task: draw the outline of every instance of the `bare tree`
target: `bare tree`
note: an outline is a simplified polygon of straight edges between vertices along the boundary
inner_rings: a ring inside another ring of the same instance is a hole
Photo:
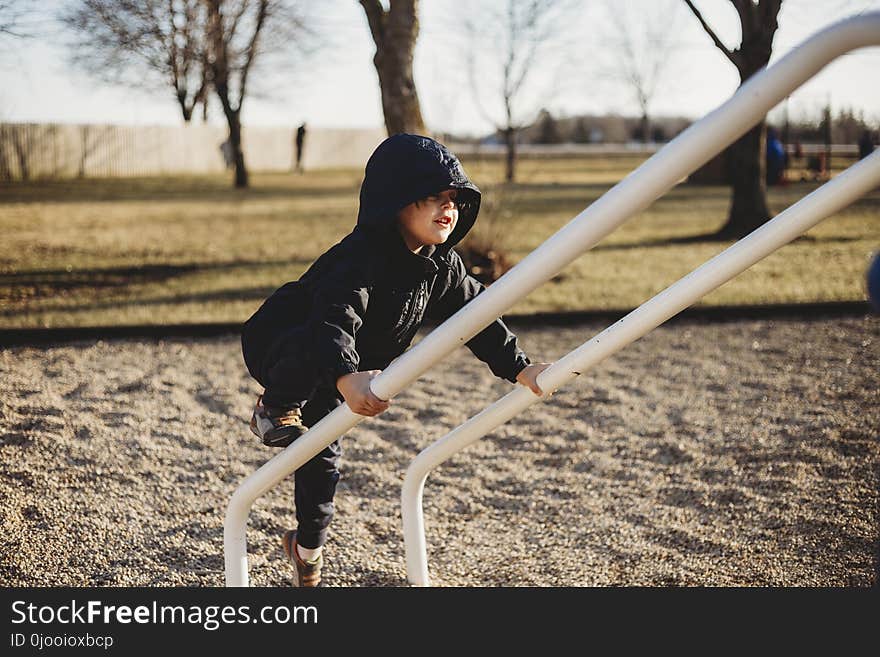
[[[206,40],[208,80],[216,92],[229,128],[229,140],[233,156],[235,187],[248,187],[248,175],[243,154],[241,138],[241,109],[249,87],[249,78],[258,60],[265,60],[270,53],[286,53],[295,47],[300,56],[312,51],[315,36],[308,26],[304,6],[295,0],[202,0],[206,7],[207,15]]]
[[[769,221],[770,215],[766,201],[765,167],[764,156],[765,124],[763,120],[727,149],[727,162],[732,188],[732,201],[727,221],[717,234],[724,238],[740,238]],[[772,51],[772,42],[778,26],[777,19],[783,0],[730,0],[737,12],[742,32],[741,45],[735,49],[728,48],[704,19],[691,0],[684,0],[714,44],[736,68],[740,76],[741,84],[768,64]]]
[[[229,128],[229,142],[231,147],[236,187],[248,187],[249,178],[244,159],[241,141],[241,126],[240,113],[245,96],[250,68],[258,52],[259,38],[269,16],[271,5],[270,0],[239,1],[205,0],[208,12],[207,40],[209,44],[208,69],[210,79],[222,106]]]
[[[171,85],[185,121],[189,122],[197,105],[207,106],[208,85],[206,72],[205,11],[203,0],[80,0],[62,15],[62,20],[76,35],[74,46],[74,62],[94,76],[113,82],[143,86],[145,74],[158,79],[161,85]]]
[[[468,38],[468,73],[473,96],[480,111],[486,119],[495,125],[497,131],[503,135],[506,148],[505,179],[511,183],[515,178],[517,132],[534,120],[539,108],[526,102],[524,92],[537,77],[535,73],[544,62],[544,56],[564,29],[563,17],[569,4],[563,0],[506,0],[502,9],[486,8],[484,13],[470,11],[464,25]],[[500,108],[501,120],[497,108],[494,114],[486,109],[485,99],[487,88],[495,87],[494,103]],[[552,91],[551,80],[539,94],[541,106],[545,106]]]
[[[255,65],[272,53],[287,53],[296,47],[301,55],[309,51],[314,39],[298,0],[78,0],[76,5],[61,18],[79,35],[75,58],[91,72],[117,81],[139,75],[141,84],[144,71],[156,75],[162,82],[172,86],[185,120],[189,121],[197,105],[207,108],[209,88],[213,87],[228,124],[236,187],[247,187],[249,179],[242,148],[241,111]]]
[[[379,0],[359,0],[367,17],[371,34],[377,48],[373,59],[379,80],[386,129],[389,135],[402,132],[421,134],[426,132],[413,75],[414,50],[419,31],[417,12],[418,0],[390,0],[389,9],[385,10]]]
[[[613,32],[604,51],[611,59],[603,68],[606,76],[628,87],[637,103],[641,114],[641,137],[643,142],[653,141],[650,114],[650,106],[670,64],[676,36],[675,24],[677,16],[676,7],[672,0],[659,3],[652,3],[644,7],[639,12],[627,11],[632,8],[626,3],[607,1],[605,7]]]

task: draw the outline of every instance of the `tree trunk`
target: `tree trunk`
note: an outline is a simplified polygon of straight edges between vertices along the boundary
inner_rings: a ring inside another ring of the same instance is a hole
[[[517,153],[516,150],[516,129],[512,127],[508,127],[504,129],[504,133],[506,148],[506,161],[505,180],[508,182],[513,182],[515,178],[515,169]]]
[[[732,191],[730,210],[726,224],[719,230],[718,236],[727,239],[738,239],[750,233],[768,221],[771,217],[766,203],[765,160],[763,156],[765,149],[765,125],[762,121],[727,149],[726,160]]]
[[[22,144],[22,134],[18,131],[14,131],[15,135],[14,144],[17,157],[19,162],[20,178],[23,181],[28,181],[30,178],[28,154],[26,146]]]
[[[825,148],[825,157],[824,168],[830,180],[832,163],[831,162],[832,124],[831,109],[830,105],[825,108],[823,115],[824,121],[823,137]]]
[[[177,98],[179,106],[180,106],[184,121],[188,124],[191,120],[193,108],[188,106],[186,100],[186,91],[178,89],[177,94]]]
[[[229,129],[229,139],[232,150],[234,162],[234,186],[237,188],[247,188],[249,184],[249,178],[244,158],[242,146],[240,117],[238,111],[232,111],[227,114]]]
[[[766,201],[765,162],[765,126],[763,120],[726,150],[726,160],[732,187],[732,197],[729,215],[726,223],[718,232],[719,237],[730,238],[743,237],[768,221],[770,217]],[[732,51],[727,48],[705,21],[691,0],[684,1],[716,45],[737,68],[742,85],[753,75],[767,65],[771,56],[773,39],[778,27],[777,19],[783,0],[731,0],[738,14],[742,35],[740,47]]]
[[[420,104],[413,76],[413,54],[419,30],[416,0],[392,0],[389,11],[385,11],[377,0],[360,0],[367,16],[372,36],[376,45],[376,52],[373,60],[379,79],[385,125],[389,136],[401,132],[425,134],[426,130],[420,109]]]
[[[377,51],[374,61],[379,78],[385,124],[388,135],[404,132],[416,134],[425,134],[426,130],[420,110],[420,105],[412,74],[412,61],[406,62],[400,60],[397,53],[382,55]]]
[[[85,178],[85,168],[86,162],[90,149],[90,131],[89,126],[81,126],[80,130],[81,142],[81,146],[79,167],[77,177],[80,178]]]
[[[10,168],[11,165],[7,162],[6,150],[8,146],[8,140],[11,140],[11,128],[7,129],[4,126],[0,125],[0,180],[7,181],[12,181],[12,176]]]

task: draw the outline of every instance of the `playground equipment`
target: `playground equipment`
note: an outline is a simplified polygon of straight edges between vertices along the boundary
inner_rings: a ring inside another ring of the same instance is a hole
[[[866,193],[880,185],[880,151],[865,159],[786,210],[766,224],[710,260],[544,370],[537,379],[545,397],[652,330],[702,297]],[[429,584],[423,515],[421,503],[425,480],[431,471],[453,455],[543,398],[521,386],[476,415],[421,452],[407,469],[402,490],[402,515],[408,580],[411,584],[425,586]]]
[[[622,224],[747,131],[785,97],[837,57],[856,48],[880,44],[880,11],[842,21],[816,34],[767,69],[749,79],[728,101],[686,130],[570,222],[480,295],[394,362],[372,381],[372,392],[382,399],[392,398],[451,351],[466,342],[522,298]],[[608,329],[618,328],[614,351],[627,345],[757,260],[749,261],[757,233],[776,245],[768,253],[835,211],[880,182],[880,157],[875,155],[850,169],[841,183],[828,190],[821,189],[790,208],[796,225],[783,224],[769,223]],[[229,500],[224,531],[226,586],[248,586],[246,527],[248,513],[255,500],[363,419],[343,404],[245,480]],[[429,458],[414,462],[404,487],[404,499],[410,499],[405,522],[411,524],[407,554],[407,570],[411,583],[428,584],[420,504],[424,479],[432,465],[448,458],[438,447]],[[539,399],[527,389],[520,387],[439,442],[456,452],[460,443],[469,444]],[[581,372],[575,366],[583,356],[589,367],[611,353],[588,348],[592,342],[599,344],[607,337],[602,334],[543,372],[538,381],[547,394]],[[721,264],[715,261],[732,251],[736,252]],[[421,534],[421,547],[412,552],[408,547],[417,544]],[[839,202],[833,196],[846,195],[849,201]],[[624,321],[640,311],[635,320]],[[418,461],[421,475],[413,469]]]

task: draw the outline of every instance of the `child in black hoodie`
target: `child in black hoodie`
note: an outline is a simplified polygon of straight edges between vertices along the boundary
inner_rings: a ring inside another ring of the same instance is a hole
[[[250,373],[265,388],[254,409],[250,428],[268,446],[285,447],[345,400],[353,412],[371,417],[387,409],[390,401],[377,398],[370,390],[370,380],[407,348],[426,317],[442,322],[482,291],[483,286],[469,275],[452,247],[465,237],[477,218],[481,197],[479,189],[468,179],[457,158],[441,144],[427,137],[397,133],[378,146],[368,161],[360,193],[360,206],[355,230],[321,256],[298,281],[287,283],[270,296],[245,324],[242,335],[243,357]],[[340,447],[337,440],[295,472],[295,501],[298,528],[284,533],[283,545],[289,560],[297,567],[296,585],[315,586],[320,582],[321,552],[332,515]],[[542,395],[535,378],[548,364],[532,364],[518,347],[516,338],[499,318],[470,340],[466,345],[501,378],[520,383]]]

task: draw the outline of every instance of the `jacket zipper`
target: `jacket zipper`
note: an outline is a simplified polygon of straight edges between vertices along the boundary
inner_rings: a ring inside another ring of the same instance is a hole
[[[426,285],[426,281],[422,281],[418,291],[411,300],[407,312],[399,325],[399,329],[398,336],[402,338],[408,334],[412,328],[415,316],[424,310]]]

